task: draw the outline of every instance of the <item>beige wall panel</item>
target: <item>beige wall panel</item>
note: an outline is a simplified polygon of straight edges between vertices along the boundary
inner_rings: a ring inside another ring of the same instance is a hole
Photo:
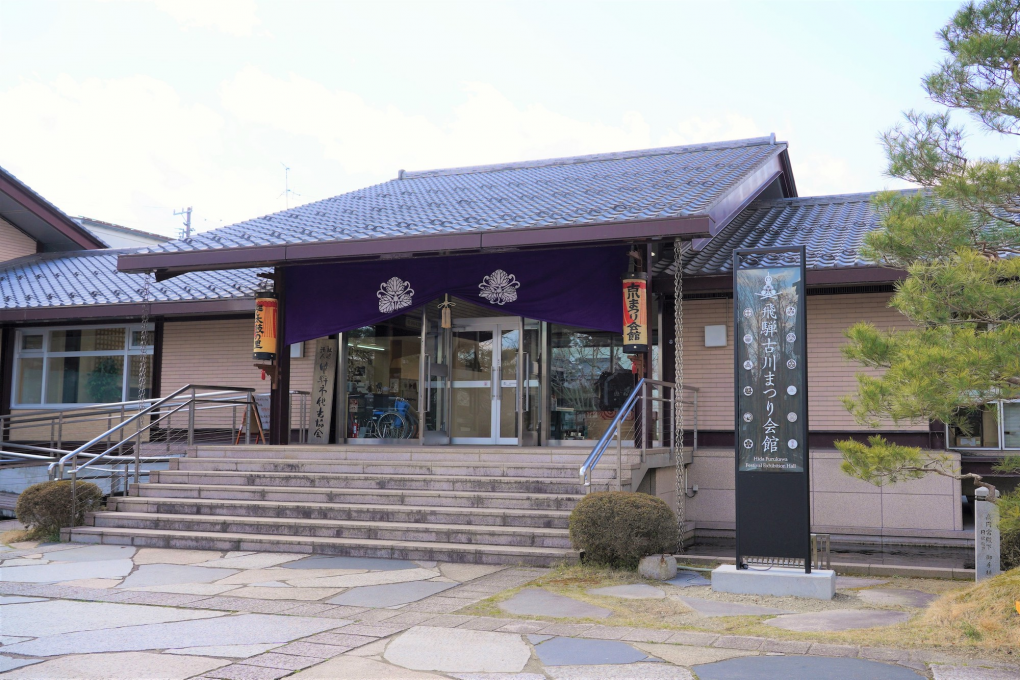
[[[0,262],[6,261],[37,253],[37,245],[36,241],[4,220],[0,219]]]
[[[844,359],[839,349],[845,342],[844,331],[854,323],[863,320],[873,322],[879,329],[905,329],[910,327],[909,321],[898,312],[888,307],[889,293],[807,297],[810,429],[814,431],[863,429],[843,407],[839,397],[855,392],[857,372],[870,372]],[[733,430],[733,301],[729,299],[688,300],[684,305],[684,319],[685,383],[699,388],[699,428],[709,430]],[[705,348],[704,326],[723,324],[727,326],[727,347]],[[927,423],[917,424],[886,422],[882,428],[927,431]]]
[[[252,360],[253,318],[176,322],[165,322],[164,329],[161,393],[163,397],[188,384],[201,384],[214,386],[255,388],[259,393],[268,393],[271,387],[269,379],[263,381]],[[311,386],[313,364],[310,344],[306,344],[304,357],[291,359],[291,389],[309,391]],[[292,424],[296,427],[298,423],[298,401],[293,402]]]
[[[918,480],[880,487],[847,477],[840,468],[841,454],[834,449],[816,449],[811,452],[811,491],[812,529],[817,532],[845,535],[962,538],[963,526],[960,481],[934,475]],[[688,471],[689,489],[698,484],[699,490],[686,504],[686,518],[695,522],[697,531],[728,530],[734,529],[734,466],[732,449],[699,449]],[[959,465],[959,454],[949,453],[953,462]]]

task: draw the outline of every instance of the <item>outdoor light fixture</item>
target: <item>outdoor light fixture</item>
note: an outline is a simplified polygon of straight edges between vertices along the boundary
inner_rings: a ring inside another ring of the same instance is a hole
[[[638,272],[625,275],[623,279],[623,297],[624,307],[623,312],[624,352],[630,354],[642,354],[648,352],[647,301],[647,277],[645,273]]]
[[[257,294],[255,310],[254,343],[253,359],[260,361],[274,361],[277,353],[277,336],[278,326],[277,322],[278,302],[273,291],[262,291]]]

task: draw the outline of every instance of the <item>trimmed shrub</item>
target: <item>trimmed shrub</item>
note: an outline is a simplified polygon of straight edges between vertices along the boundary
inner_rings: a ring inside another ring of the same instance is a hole
[[[585,496],[572,511],[569,520],[569,535],[574,548],[583,551],[585,563],[635,570],[641,558],[652,554],[671,553],[678,547],[678,530],[676,516],[664,501],[648,494],[632,492],[597,492]]]
[[[68,480],[44,482],[30,486],[19,495],[16,507],[17,520],[36,533],[47,535],[59,534],[59,530],[64,527],[77,526],[83,523],[85,514],[98,508],[103,496],[98,486],[88,482],[77,482],[76,488],[77,500],[75,507],[75,517],[71,518],[72,510],[72,482]]]

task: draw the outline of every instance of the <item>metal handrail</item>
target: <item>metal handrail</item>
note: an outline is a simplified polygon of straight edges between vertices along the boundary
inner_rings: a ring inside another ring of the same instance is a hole
[[[235,388],[219,386],[193,385],[186,385],[168,395],[157,400],[145,408],[79,447],[68,453],[49,466],[50,473],[52,478],[54,466],[57,470],[56,479],[63,479],[64,473],[64,467],[67,462],[86,452],[91,447],[119,432],[132,423],[160,408],[180,395],[190,391],[192,396],[175,410],[179,410],[186,405],[193,405],[198,398],[206,399],[227,394],[239,392],[247,392],[249,403],[255,388]],[[102,453],[92,458],[82,467],[86,466],[107,455],[110,451],[123,445],[124,440],[120,440],[117,446],[111,447]],[[218,391],[199,395],[194,392],[199,389],[206,389]],[[140,429],[133,436],[140,434]],[[193,426],[193,417],[190,422]]]
[[[637,403],[642,402],[654,403],[659,402],[673,404],[676,399],[676,384],[642,377],[625,401],[579,470],[579,474],[587,492],[590,488],[592,473],[615,436],[617,440],[617,488],[622,490],[622,444],[621,425],[633,411]],[[697,449],[697,397],[699,389],[692,386],[680,385],[681,396],[684,389],[694,394],[693,400],[689,402],[680,397],[680,403],[693,405],[695,410],[694,417],[694,448]],[[641,461],[645,460],[647,453],[648,430],[647,425],[649,408],[643,408],[642,413],[642,426],[640,432]],[[675,394],[671,397],[648,395],[647,390],[648,386],[672,389]],[[676,452],[676,444],[675,437],[670,436],[670,454],[675,460]]]

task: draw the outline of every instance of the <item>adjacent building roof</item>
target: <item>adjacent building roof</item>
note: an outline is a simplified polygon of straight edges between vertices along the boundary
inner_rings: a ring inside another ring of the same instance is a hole
[[[877,267],[877,263],[867,260],[859,253],[866,234],[880,227],[879,219],[872,202],[876,193],[855,194],[756,201],[749,205],[700,251],[690,251],[685,260],[684,273],[689,276],[706,276],[726,274],[732,272],[732,254],[734,249],[798,246],[806,246],[807,269],[814,270],[861,267]],[[762,258],[760,265],[780,265],[782,256],[770,255]]]
[[[164,282],[151,283],[147,298],[144,294],[144,275],[123,273],[117,270],[117,257],[134,250],[98,250],[32,255],[0,264],[0,320],[16,320],[41,317],[23,316],[26,310],[50,310],[70,320],[83,316],[101,316],[114,317],[120,314],[138,314],[138,305],[148,301],[156,307],[165,303],[188,303],[218,301],[252,301],[260,282],[257,269],[200,272],[188,273]],[[234,305],[238,309],[247,309],[245,305]]]
[[[401,172],[395,180],[150,248],[147,253],[122,256],[120,266],[127,271],[172,268],[176,262],[194,267],[239,266],[246,262],[266,263],[348,255],[363,256],[399,252],[378,242],[384,239],[430,237],[413,251],[512,246],[503,233],[525,234],[521,243],[554,243],[551,230],[575,227],[564,240],[610,238],[598,225],[621,225],[612,237],[645,236],[638,224],[655,223],[667,234],[707,235],[715,232],[754,194],[782,175],[786,189],[779,195],[796,195],[783,142],[775,142],[774,136],[746,140],[433,171]],[[360,250],[323,250],[322,243],[350,244],[358,242],[367,244]],[[218,259],[210,253],[227,249],[252,249]],[[668,222],[702,218],[686,231]],[[182,256],[200,250],[203,257]],[[440,240],[454,235],[474,238]],[[314,244],[314,249],[299,250],[303,244]]]
[[[163,235],[127,227],[83,216],[72,218],[78,224],[104,243],[107,248],[138,248],[161,244],[174,239]]]
[[[105,244],[95,236],[83,228],[58,208],[33,190],[7,170],[0,168],[0,217],[31,237],[40,244],[40,250],[49,252],[71,250],[104,248]]]

